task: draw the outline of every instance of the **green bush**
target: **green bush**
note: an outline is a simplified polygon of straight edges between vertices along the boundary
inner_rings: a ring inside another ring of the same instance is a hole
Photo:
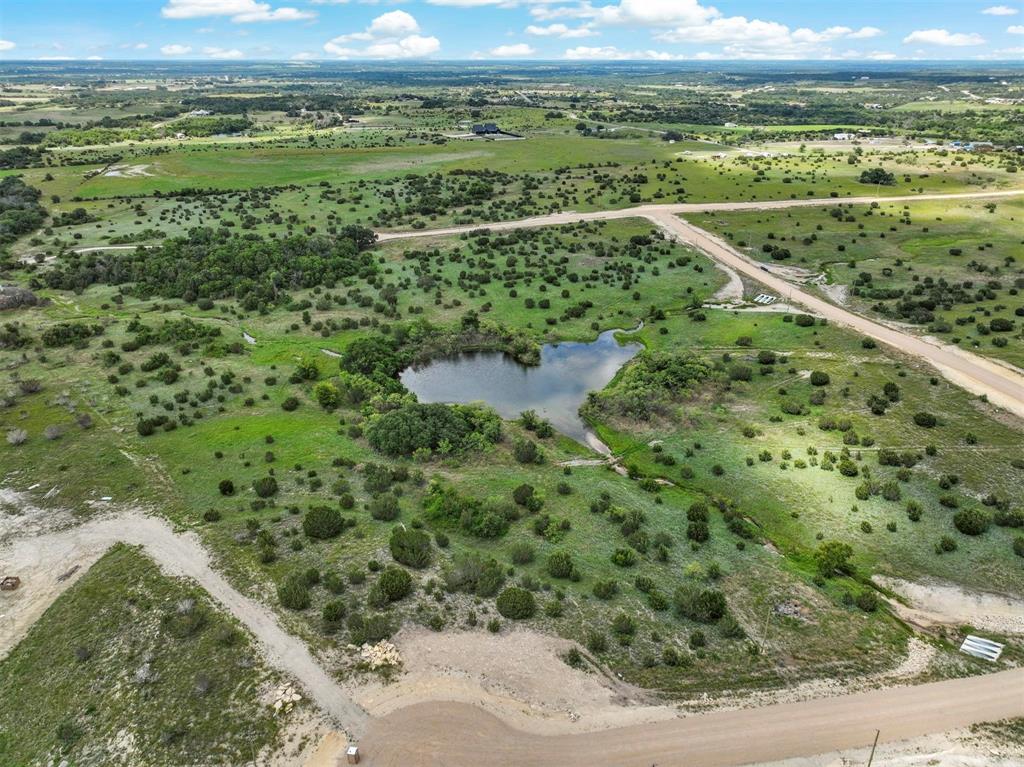
[[[496,602],[496,608],[503,617],[510,619],[524,619],[532,617],[536,611],[536,603],[532,593],[525,589],[513,586],[505,589],[498,595]]]
[[[264,499],[274,496],[278,491],[278,484],[275,478],[271,476],[267,476],[256,480],[253,484],[253,488],[257,496]]]
[[[315,506],[310,508],[304,516],[302,525],[304,533],[311,538],[324,540],[338,536],[344,530],[344,521],[339,510],[326,506]]]
[[[412,578],[407,570],[393,565],[384,568],[375,584],[371,588],[367,598],[370,605],[376,607],[381,607],[400,600],[407,596],[412,591]]]
[[[565,551],[558,551],[553,553],[548,557],[547,564],[547,571],[552,577],[564,579],[568,578],[572,575],[574,567],[571,555]]]
[[[392,532],[389,542],[389,548],[394,559],[402,564],[419,569],[429,566],[431,559],[431,546],[429,536],[421,530],[407,529],[396,527]]]
[[[986,532],[991,524],[992,519],[990,515],[985,512],[978,509],[971,508],[958,511],[953,518],[954,525],[958,531],[966,535],[975,536]]]
[[[397,518],[400,510],[398,498],[391,493],[383,493],[371,500],[369,507],[371,518],[382,521],[391,521]]]
[[[677,588],[674,594],[673,601],[678,615],[702,623],[715,623],[725,615],[727,606],[724,595],[720,591],[713,589],[704,589],[696,584],[684,583]]]
[[[301,576],[296,575],[290,577],[282,584],[278,586],[277,590],[278,598],[282,606],[294,610],[303,610],[309,607],[311,602],[311,598],[308,586]]]

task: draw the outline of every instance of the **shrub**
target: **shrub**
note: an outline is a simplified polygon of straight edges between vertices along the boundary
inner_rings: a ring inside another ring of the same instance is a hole
[[[595,630],[590,630],[587,635],[585,644],[589,652],[596,654],[602,653],[607,650],[607,640],[605,635]]]
[[[827,578],[837,573],[844,574],[849,573],[851,568],[849,561],[853,554],[852,546],[835,540],[823,542],[817,549],[814,556],[820,575]]]
[[[637,562],[638,558],[636,553],[631,548],[617,548],[611,558],[612,563],[620,567],[633,567]]]
[[[218,486],[220,494],[224,496],[232,496],[235,492],[235,487],[233,481],[229,479],[225,479],[220,481]]]
[[[258,497],[263,498],[268,498],[274,495],[278,492],[278,483],[274,477],[268,476],[256,480],[253,484],[253,488]]]
[[[966,535],[974,536],[979,535],[988,530],[992,520],[991,516],[982,510],[971,508],[960,510],[954,515],[953,522],[957,530]]]
[[[553,553],[548,557],[547,564],[547,570],[550,575],[555,578],[568,578],[572,575],[574,567],[571,555],[565,551],[558,551]]]
[[[401,564],[420,569],[429,565],[431,558],[431,548],[429,536],[424,532],[419,530],[396,527],[392,532],[389,542],[390,551],[394,559]]]
[[[687,537],[696,542],[704,542],[708,540],[710,536],[708,525],[704,522],[694,521],[690,521],[687,527]]]
[[[500,589],[504,583],[505,575],[502,567],[494,558],[486,560],[476,554],[470,554],[458,558],[451,567],[446,570],[444,576],[445,584],[450,591],[458,591],[471,594],[485,598],[493,597]]]
[[[309,607],[311,600],[308,586],[301,576],[291,576],[282,584],[278,586],[277,591],[278,597],[280,602],[283,607],[294,610],[303,610]]]
[[[304,516],[302,526],[306,536],[316,539],[330,539],[340,534],[344,528],[344,521],[339,510],[326,506],[313,506]]]
[[[381,607],[387,604],[398,601],[407,596],[412,591],[412,578],[408,571],[400,567],[392,565],[384,568],[377,581],[370,590],[368,597],[368,601],[372,606]]]
[[[346,608],[344,602],[340,599],[327,602],[324,606],[322,612],[322,619],[325,631],[330,632],[338,630],[346,613]]]
[[[400,509],[398,499],[393,493],[384,493],[371,500],[369,507],[371,518],[382,521],[392,521],[398,517]]]
[[[522,565],[527,564],[533,561],[535,557],[535,551],[533,546],[527,542],[518,542],[513,544],[510,550],[510,557],[512,562],[517,565]]]
[[[532,593],[525,589],[513,586],[505,589],[498,595],[496,602],[496,608],[503,617],[510,619],[524,619],[532,617],[536,610],[536,604]]]
[[[683,617],[702,623],[715,623],[725,615],[727,607],[725,597],[720,591],[713,589],[703,589],[699,585],[691,583],[684,583],[677,588],[673,596],[673,600],[677,614]]]
[[[933,414],[926,412],[919,412],[914,414],[913,420],[916,425],[923,428],[933,428],[937,423],[937,419]]]
[[[879,601],[877,595],[872,591],[861,591],[855,598],[855,603],[859,609],[865,612],[872,612],[876,611],[879,605]]]
[[[830,384],[830,378],[827,373],[820,371],[813,371],[810,376],[810,383],[815,386],[824,386]]]
[[[1024,557],[1024,536],[1019,536],[1019,535],[1014,538],[1013,543],[1013,550],[1016,555],[1020,557]]]
[[[532,463],[540,463],[543,459],[543,455],[535,443],[527,439],[516,439],[513,444],[513,455],[518,462],[523,464]]]
[[[602,600],[611,600],[618,592],[618,585],[616,581],[608,579],[596,582],[593,587],[593,592],[596,597]]]
[[[613,632],[620,636],[631,636],[635,634],[637,628],[635,619],[627,613],[621,612],[614,616],[611,626]]]

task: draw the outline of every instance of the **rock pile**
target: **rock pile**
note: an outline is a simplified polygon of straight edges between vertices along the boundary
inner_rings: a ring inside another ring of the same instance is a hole
[[[394,644],[386,640],[384,640],[373,645],[367,644],[362,645],[360,652],[361,659],[368,664],[371,669],[375,669],[385,666],[398,666],[401,662],[401,657],[397,648]]]
[[[290,685],[286,685],[279,688],[274,691],[272,707],[277,714],[288,713],[298,701],[302,700],[302,696]]]

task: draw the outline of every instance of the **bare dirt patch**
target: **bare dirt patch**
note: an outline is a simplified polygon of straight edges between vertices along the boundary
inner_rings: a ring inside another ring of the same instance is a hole
[[[561,658],[575,643],[522,628],[496,635],[479,632],[434,632],[421,628],[405,628],[394,639],[403,659],[403,674],[390,684],[375,680],[355,686],[351,695],[373,716],[383,716],[396,710],[425,701],[467,702],[493,714],[520,730],[541,734],[582,732],[671,719],[678,715],[673,707],[656,703],[648,693],[594,671],[587,672],[570,668]]]
[[[910,607],[900,605],[896,607],[910,622],[924,626],[942,624],[958,626],[966,624],[978,628],[1006,634],[1024,634],[1024,601],[1001,595],[965,590],[955,585],[936,582],[924,582],[918,583],[885,576],[874,576],[878,583],[902,596],[910,603]]]

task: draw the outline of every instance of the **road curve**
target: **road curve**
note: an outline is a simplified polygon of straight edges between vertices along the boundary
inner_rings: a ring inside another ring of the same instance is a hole
[[[642,217],[650,220],[671,235],[695,247],[726,266],[769,287],[787,300],[827,319],[930,363],[951,381],[973,393],[986,396],[993,403],[1024,419],[1024,376],[1015,370],[953,346],[937,343],[871,320],[824,300],[776,276],[714,235],[680,218],[683,214],[699,212],[774,209],[854,203],[859,204],[931,200],[993,199],[1024,196],[1024,190],[1004,190],[988,192],[882,197],[859,197],[724,203],[647,205],[611,211],[598,211],[579,214],[568,212],[484,225],[463,226],[408,232],[378,232],[378,239],[384,241],[417,237],[452,235],[480,229],[499,230],[569,224],[584,221]]]
[[[71,581],[57,582],[57,575],[78,564],[80,575],[109,548],[119,542],[140,546],[165,572],[193,579],[254,635],[266,662],[294,677],[313,701],[351,735],[358,736],[368,720],[365,710],[353,701],[310,653],[304,641],[288,633],[268,607],[238,591],[212,566],[208,552],[193,533],[175,533],[165,520],[139,513],[124,513],[87,522],[77,527],[32,537],[15,537],[0,548],[0,563],[23,576],[18,598],[32,601],[31,605],[0,622],[0,659],[17,644],[39,616]],[[33,598],[37,594],[45,595],[48,599]]]
[[[562,767],[675,767],[730,767],[870,746],[878,728],[881,742],[891,742],[1024,715],[1024,668],[1009,671],[907,687],[891,688],[831,698],[706,714],[655,723],[564,736],[540,736],[515,730],[492,715],[467,704],[429,702],[400,709],[383,718],[372,720],[359,747],[370,767],[473,767],[484,764],[489,767],[558,765]]]

